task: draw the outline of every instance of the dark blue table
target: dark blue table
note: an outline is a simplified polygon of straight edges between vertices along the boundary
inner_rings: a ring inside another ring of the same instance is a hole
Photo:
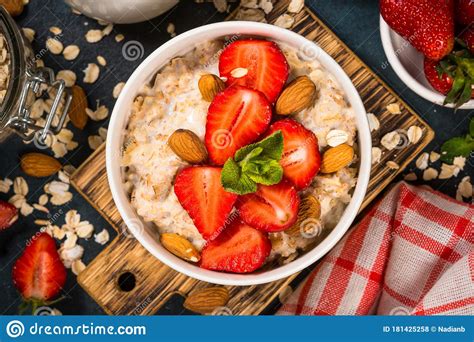
[[[37,32],[33,46],[37,52],[44,48],[46,39],[52,35],[49,31],[50,26],[59,26],[63,31],[62,41],[64,45],[77,44],[82,50],[77,60],[69,62],[63,58],[46,53],[43,59],[46,65],[58,71],[64,69],[70,69],[77,73],[79,83],[87,92],[90,106],[94,108],[96,100],[112,109],[115,101],[112,96],[112,89],[119,81],[125,81],[143,59],[160,45],[171,38],[166,29],[169,22],[174,23],[178,34],[198,26],[223,20],[226,14],[217,13],[212,4],[195,4],[192,0],[183,1],[169,12],[148,22],[132,25],[115,25],[112,34],[98,44],[88,44],[83,36],[90,28],[100,28],[96,21],[72,13],[68,6],[58,0],[31,1],[17,21],[21,27],[32,27]],[[436,150],[448,138],[465,133],[474,111],[454,111],[431,104],[410,91],[398,78],[391,68],[381,68],[387,61],[380,42],[378,0],[353,0],[319,1],[307,1],[307,5],[351,48],[430,124],[436,133],[436,137],[426,151]],[[12,285],[11,270],[14,261],[24,248],[25,241],[40,228],[32,222],[41,216],[35,213],[20,220],[10,230],[0,233],[0,289],[2,296],[0,303],[0,314],[15,314],[22,299]],[[67,284],[63,294],[66,298],[55,306],[65,314],[103,314],[102,310],[78,285],[74,275],[69,271]],[[19,138],[13,137],[1,146],[0,178],[23,176],[18,166],[19,156],[26,152],[33,151],[35,147],[23,144]],[[66,155],[62,162],[79,166],[91,153],[87,141],[88,134],[96,134],[99,127],[106,127],[108,122],[89,122],[84,132],[73,129],[80,147]],[[104,228],[108,229],[113,239],[114,232],[92,207],[75,192],[74,199],[63,208],[63,213],[70,209],[77,209],[82,217],[93,223],[97,232]],[[83,72],[89,62],[96,62],[97,55],[105,56],[108,66],[102,67],[99,80],[91,85],[82,83]],[[128,61],[123,58],[121,47],[127,40],[137,40],[144,45],[144,57],[136,61]],[[431,181],[429,185],[454,197],[460,175],[456,179]],[[42,185],[50,180],[26,178],[30,187],[29,202],[34,204],[42,192]],[[80,241],[86,250],[83,260],[87,265],[103,248],[93,241],[84,242]],[[184,313],[179,299],[167,304],[159,313],[175,314]],[[461,175],[473,174],[473,157]],[[126,38],[121,44],[115,42],[114,36],[119,33],[124,34]],[[7,200],[8,196],[0,193],[0,199]],[[53,207],[52,214],[59,210]],[[273,307],[265,312],[272,313]],[[62,224],[63,216],[58,222]]]

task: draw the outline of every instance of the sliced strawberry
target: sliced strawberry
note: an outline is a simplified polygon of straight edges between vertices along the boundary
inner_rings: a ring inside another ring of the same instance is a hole
[[[7,202],[3,201],[0,200],[0,231],[8,228],[16,222],[18,218],[18,211],[16,207],[11,204]]]
[[[247,225],[238,219],[232,221],[221,234],[214,240],[208,243],[202,251],[200,266],[206,269],[236,273],[246,273],[254,271],[261,267],[270,253],[271,249],[271,243],[266,234]]]
[[[197,167],[189,167],[179,172],[175,179],[174,190],[178,200],[191,217],[197,229],[206,240],[211,240],[215,238],[220,234],[224,227],[227,219],[233,207],[238,195],[225,191],[221,184],[221,168],[215,167],[195,166]]]
[[[232,85],[237,84],[261,91],[267,98],[270,103],[275,102],[288,78],[289,72],[289,66],[283,53],[274,42],[263,40],[248,39],[235,41],[226,47],[220,56],[219,63],[219,68],[220,76],[227,78],[226,85]],[[247,73],[243,76],[238,75],[240,70],[241,67],[243,71]]]
[[[291,119],[286,119],[278,121],[271,125],[267,134],[269,135],[281,129],[284,145],[283,154],[279,164],[283,167],[285,177],[293,182],[297,189],[303,189],[310,185],[311,182],[318,172],[320,168],[321,160],[317,138],[312,131],[307,129],[299,123]]]
[[[211,161],[218,165],[223,165],[229,158],[233,157],[235,153],[238,149],[255,141],[267,128],[270,122],[272,113],[270,105],[263,94],[257,91],[240,86],[233,86],[216,95],[208,110],[206,127],[205,142]]]
[[[14,284],[26,300],[33,300],[46,301],[55,297],[64,285],[66,280],[66,269],[61,261],[57,251],[55,242],[51,236],[46,233],[42,233],[32,238],[32,242],[26,248],[23,253],[14,265],[12,276]]]
[[[247,195],[241,196],[237,202],[237,208],[243,221],[253,227],[264,231],[271,232],[283,231],[288,228],[296,222],[300,200],[297,192],[294,186],[288,180],[284,180],[278,184],[270,186],[259,185],[257,192]]]

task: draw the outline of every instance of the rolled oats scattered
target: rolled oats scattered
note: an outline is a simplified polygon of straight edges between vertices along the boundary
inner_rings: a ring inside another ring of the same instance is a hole
[[[348,133],[347,132],[343,130],[334,129],[330,131],[329,131],[326,136],[326,141],[329,146],[334,147],[335,147],[342,144],[347,142],[349,137]]]
[[[62,33],[62,29],[56,26],[53,26],[49,28],[49,31],[54,34],[57,35],[61,34]]]
[[[102,30],[103,36],[107,36],[112,32],[113,28],[113,24],[110,23]]]
[[[44,113],[44,100],[40,98],[33,103],[33,104],[30,109],[30,117],[34,119],[37,119],[42,117]]]
[[[26,199],[23,195],[19,194],[16,194],[12,196],[8,201],[10,203],[18,209],[20,209],[25,202],[26,204]]]
[[[430,162],[433,163],[440,159],[440,154],[433,151],[431,152],[430,153]]]
[[[396,115],[401,114],[401,112],[400,107],[398,103],[393,103],[388,105],[387,104],[386,108],[390,113]]]
[[[84,263],[79,259],[72,262],[71,268],[72,272],[76,275],[79,275],[86,267]]]
[[[88,142],[89,146],[92,150],[96,150],[104,141],[99,135],[92,135],[88,137]]]
[[[76,75],[73,71],[69,70],[62,70],[58,72],[56,78],[60,80],[64,80],[66,87],[72,87],[76,83],[76,79],[77,79]]]
[[[451,165],[444,163],[442,163],[441,168],[441,170],[439,174],[439,179],[448,179],[454,176],[456,177],[458,174],[460,170],[456,165]]]
[[[63,245],[64,248],[66,249],[70,249],[75,247],[77,243],[78,237],[74,232],[66,232],[66,239]]]
[[[49,200],[49,198],[47,194],[42,194],[39,198],[38,203],[43,206],[47,204]]]
[[[240,8],[236,14],[235,19],[236,20],[243,20],[248,21],[263,22],[267,22],[266,20],[264,11],[260,10],[261,9],[247,8]]]
[[[4,193],[8,193],[9,192],[11,187],[13,183],[12,179],[6,178],[4,180],[0,180],[0,192]]]
[[[46,42],[46,48],[52,53],[58,55],[59,53],[60,55],[63,50],[63,45],[59,40],[52,38],[48,38]]]
[[[417,159],[415,163],[417,168],[421,170],[425,170],[428,166],[429,154],[425,152],[426,153],[422,153]]]
[[[120,83],[116,84],[113,90],[113,96],[114,98],[118,98],[125,84],[125,82],[118,82]]]
[[[98,57],[97,55],[97,62],[100,64],[98,65],[105,66],[106,66],[107,63],[105,58],[104,57],[99,55]]]
[[[79,238],[83,238],[87,239],[91,237],[94,231],[94,228],[92,224],[91,225],[88,221],[84,221],[76,227],[75,230],[76,233]]]
[[[63,128],[56,136],[59,141],[65,143],[67,143],[73,139],[73,135],[74,135],[72,131],[66,128]]]
[[[425,169],[423,173],[423,180],[428,181],[435,179],[438,177],[438,171],[435,169],[431,167]]]
[[[303,9],[304,5],[304,0],[291,0],[289,5],[288,6],[288,12],[293,13],[298,13]]]
[[[218,12],[223,13],[227,11],[228,7],[227,0],[213,0],[214,5]]]
[[[469,198],[473,197],[473,186],[470,181],[470,176],[465,176],[458,185],[456,196],[457,199],[462,201],[463,198]]]
[[[274,23],[274,25],[280,27],[288,29],[292,27],[295,21],[295,20],[291,15],[287,14],[283,14],[279,16]]]
[[[368,121],[370,130],[372,133],[372,131],[376,131],[379,129],[380,125],[379,121],[376,116],[372,113],[368,113],[367,116]]]
[[[38,204],[33,204],[33,208],[37,210],[42,212],[49,213],[48,207],[47,209],[45,206]]]
[[[407,135],[410,143],[415,144],[420,140],[423,134],[423,132],[421,128],[417,126],[410,126],[407,131]]]
[[[417,180],[417,176],[414,172],[410,172],[412,173],[409,173],[404,176],[404,180],[409,181],[415,181]]]
[[[55,158],[60,158],[64,157],[67,153],[68,152],[67,148],[65,144],[60,142],[56,140],[56,141],[53,142],[51,148],[53,152]]]
[[[463,170],[465,166],[466,160],[466,158],[462,156],[458,156],[453,159],[453,165],[457,167],[461,170]]]
[[[34,208],[26,202],[26,199],[25,202],[21,205],[20,212],[23,216],[27,216],[31,214],[33,212]]]
[[[100,121],[106,119],[108,116],[109,112],[108,108],[104,105],[101,105],[94,111],[88,108],[86,110],[87,115],[93,120],[96,121]]]
[[[70,176],[76,171],[76,168],[72,165],[68,164],[63,166],[63,170]]]
[[[272,11],[273,7],[273,4],[271,0],[260,0],[259,5],[259,7],[266,13],[264,14],[268,14]]]
[[[66,213],[65,218],[65,223],[71,230],[75,227],[80,223],[81,217],[77,210],[70,210]]]
[[[41,219],[37,219],[33,221],[35,222],[34,223],[37,225],[46,226],[50,224],[51,223],[47,220]]]
[[[13,190],[15,194],[19,194],[20,195],[25,196],[28,194],[29,190],[28,185],[26,181],[23,177],[19,176],[20,177],[16,177],[13,182]]]
[[[84,249],[83,247],[79,245],[75,245],[74,247],[69,249],[62,247],[59,250],[60,257],[63,262],[67,268],[70,268],[73,261],[80,259],[81,259],[84,253]]]
[[[27,40],[31,43],[33,42],[35,35],[35,31],[33,29],[25,27],[26,28],[22,28],[23,33]]]
[[[103,127],[100,127],[98,131],[99,136],[105,141],[107,136],[107,129]]]
[[[58,177],[61,182],[69,184],[70,183],[70,179],[68,175],[62,170],[61,170],[59,171],[58,172]]]
[[[381,149],[378,147],[372,147],[372,151],[371,156],[372,156],[371,161],[372,159],[372,165],[380,163],[381,159],[382,153]]]
[[[381,141],[381,145],[385,147],[388,151],[392,150],[396,147],[397,147],[401,140],[401,138],[398,132],[397,131],[393,131],[386,134],[382,137]]]
[[[93,63],[89,63],[86,69],[83,70],[85,76],[83,80],[84,83],[95,83],[97,80],[99,76],[100,72],[100,70],[97,64]]]
[[[93,30],[90,30],[86,33],[85,38],[88,43],[96,43],[100,41],[103,37],[104,35],[102,30],[95,29],[91,29]]]
[[[60,206],[63,205],[72,200],[72,193],[68,192],[63,193],[65,194],[60,194],[54,195],[51,197],[50,202],[54,205]]]
[[[176,35],[175,29],[175,25],[174,24],[170,22],[169,24],[168,22],[167,29],[167,33],[170,34],[171,37],[175,37]]]
[[[80,48],[76,45],[69,45],[68,47],[67,45],[63,51],[63,55],[66,60],[72,60],[76,59],[80,52]]]
[[[400,167],[396,162],[392,161],[387,161],[386,165],[391,169],[396,170],[400,168]]]
[[[97,23],[102,26],[106,26],[110,24],[110,22],[100,19],[97,19]]]
[[[108,242],[110,238],[109,234],[107,230],[103,229],[100,233],[96,234],[94,234],[94,238],[95,242],[99,244],[104,245]]]
[[[118,34],[115,36],[115,40],[116,42],[120,42],[124,40],[125,38],[123,34]]]

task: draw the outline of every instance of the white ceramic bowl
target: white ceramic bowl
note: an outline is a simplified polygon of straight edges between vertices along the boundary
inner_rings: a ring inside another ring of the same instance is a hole
[[[355,88],[349,78],[338,64],[315,44],[293,32],[267,24],[235,21],[212,24],[197,28],[182,34],[167,42],[152,53],[134,72],[125,85],[115,105],[109,125],[106,148],[106,159],[108,180],[115,203],[126,225],[139,242],[152,254],[168,266],[193,278],[212,283],[226,285],[252,285],[270,282],[286,277],[307,267],[322,257],[341,239],[352,223],[360,207],[366,192],[371,168],[371,137],[363,104]],[[155,76],[157,71],[173,58],[189,51],[198,43],[236,34],[248,35],[265,38],[285,43],[301,51],[311,58],[317,58],[321,63],[340,83],[350,103],[355,110],[360,152],[360,166],[358,180],[352,199],[337,225],[329,235],[316,247],[288,264],[268,271],[262,271],[249,274],[233,274],[217,272],[203,269],[182,260],[170,253],[160,244],[157,230],[143,222],[132,206],[124,188],[120,163],[120,158],[124,134],[132,104],[139,88]]]
[[[409,88],[420,96],[429,101],[438,105],[453,108],[453,104],[443,105],[445,96],[437,91],[430,85],[425,76],[423,69],[423,65],[424,55],[417,50],[406,40],[391,29],[380,15],[380,31],[383,48],[389,63],[399,77]],[[461,109],[474,109],[474,100],[471,100],[459,108]],[[388,65],[383,63],[382,68],[385,69]]]
[[[103,1],[97,0],[65,0],[71,7],[90,17],[103,20],[112,23],[125,24],[141,22],[151,19],[167,11],[177,4],[179,0],[107,0]]]

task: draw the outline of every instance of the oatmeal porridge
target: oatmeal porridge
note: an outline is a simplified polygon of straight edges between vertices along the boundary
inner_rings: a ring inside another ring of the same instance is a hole
[[[207,244],[188,212],[183,206],[173,189],[176,175],[190,165],[176,154],[168,144],[169,137],[177,130],[190,130],[203,142],[206,138],[206,123],[210,103],[205,101],[198,86],[201,77],[208,74],[219,75],[219,56],[224,47],[223,41],[211,41],[200,45],[184,56],[175,58],[158,71],[153,81],[143,86],[134,101],[125,137],[122,164],[125,171],[125,184],[133,206],[144,221],[153,223],[159,233],[174,233],[186,238],[200,252]],[[301,208],[309,195],[317,200],[321,215],[313,222],[311,229],[317,229],[316,234],[306,234],[300,219],[294,223],[302,226],[296,227],[297,235],[286,230],[278,231],[267,231],[272,248],[265,262],[276,259],[287,263],[312,246],[323,236],[335,227],[351,199],[352,191],[356,184],[357,166],[356,126],[353,110],[346,101],[343,91],[335,78],[324,69],[317,60],[308,61],[292,48],[278,44],[288,64],[289,70],[288,82],[300,76],[307,76],[315,85],[316,95],[311,106],[291,115],[291,119],[299,123],[316,136],[321,155],[334,145],[329,139],[334,133],[342,134],[342,140],[337,141],[348,145],[356,152],[353,161],[336,171],[329,173],[318,173],[306,187],[297,189]],[[273,114],[272,123],[285,117]],[[234,207],[228,216],[239,215]]]

